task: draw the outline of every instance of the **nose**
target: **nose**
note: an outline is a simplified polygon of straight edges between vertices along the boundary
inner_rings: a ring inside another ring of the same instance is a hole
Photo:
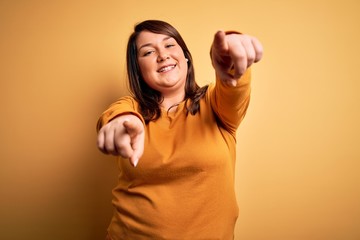
[[[157,58],[157,61],[160,62],[164,61],[170,58],[168,53],[167,52],[163,50],[164,51],[160,51]]]

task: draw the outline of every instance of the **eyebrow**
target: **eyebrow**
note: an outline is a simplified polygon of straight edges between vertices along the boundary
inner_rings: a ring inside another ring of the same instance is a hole
[[[153,43],[148,43],[141,45],[138,49],[138,51],[143,48],[149,46],[153,45],[151,44]],[[166,37],[162,40],[162,42],[172,38],[173,37],[168,36]]]

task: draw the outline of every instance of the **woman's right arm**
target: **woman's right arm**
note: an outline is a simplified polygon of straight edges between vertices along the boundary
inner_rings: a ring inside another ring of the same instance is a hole
[[[123,98],[109,107],[101,116],[98,122],[97,127],[98,134],[97,141],[98,148],[105,154],[111,154],[116,156],[120,156],[124,158],[128,158],[133,166],[136,166],[143,153],[145,133],[144,128],[144,122],[140,114],[135,111],[136,107],[133,99],[129,98]]]

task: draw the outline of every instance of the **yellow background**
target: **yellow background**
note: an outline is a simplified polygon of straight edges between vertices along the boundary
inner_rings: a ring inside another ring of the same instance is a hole
[[[96,148],[95,124],[100,113],[112,102],[126,93],[124,63],[126,41],[135,23],[147,19],[161,19],[170,22],[180,31],[194,57],[197,80],[202,85],[213,80],[214,74],[209,58],[209,49],[215,31],[235,29],[258,37],[263,44],[265,51],[263,61],[253,67],[253,84],[252,99],[248,113],[238,132],[238,159],[236,169],[236,189],[241,213],[236,228],[236,240],[360,240],[360,71],[360,2],[355,0],[309,0],[305,1],[285,0],[163,1],[132,0],[128,1],[40,1],[0,0],[0,7],[0,203],[0,239],[9,240],[31,239],[58,240],[90,240],[103,239],[111,216],[111,189],[115,185],[117,170],[113,158],[101,154]]]

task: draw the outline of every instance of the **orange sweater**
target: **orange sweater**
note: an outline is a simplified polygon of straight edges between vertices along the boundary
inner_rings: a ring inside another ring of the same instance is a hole
[[[136,168],[131,166],[128,160],[119,158],[118,163],[120,171],[118,185],[113,189],[115,211],[108,230],[109,235],[113,240],[174,239],[190,240],[207,239],[231,240],[234,236],[234,228],[238,213],[234,187],[234,174],[236,142],[236,130],[245,114],[250,98],[250,70],[240,79],[237,87],[233,88],[225,86],[218,79],[216,84],[210,84],[206,95],[200,102],[200,111],[196,115],[184,114],[185,101],[181,103],[175,112],[169,113],[163,111],[159,120],[152,121],[145,125],[145,146],[144,153]],[[98,129],[119,114],[131,113],[143,118],[137,111],[137,102],[131,97],[123,97],[112,105],[103,113],[98,122]]]

